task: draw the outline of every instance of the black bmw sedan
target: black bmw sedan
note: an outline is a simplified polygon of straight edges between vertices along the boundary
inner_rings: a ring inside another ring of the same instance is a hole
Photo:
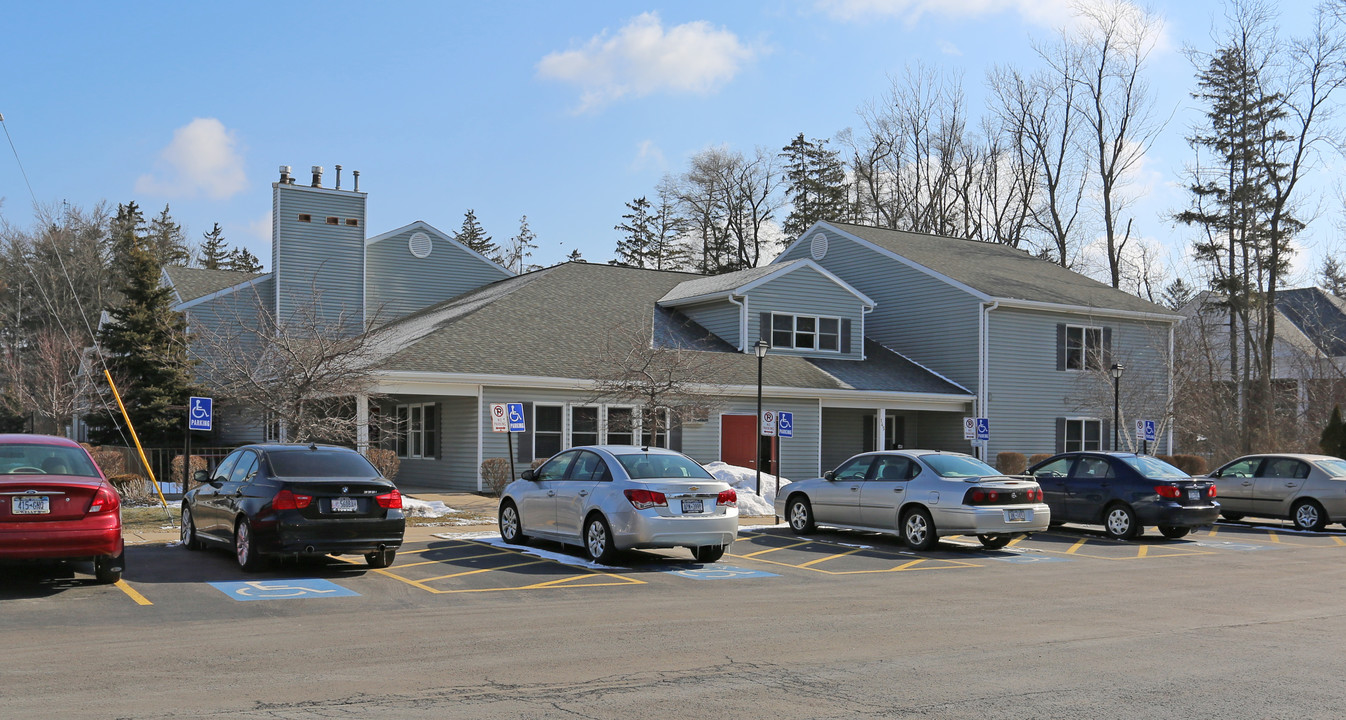
[[[1118,452],[1070,452],[1054,456],[1028,469],[1041,486],[1046,504],[1050,507],[1052,523],[1102,524],[1108,536],[1119,539],[1130,539],[1141,535],[1145,526],[1157,526],[1164,537],[1174,539],[1187,535],[1193,527],[1213,524],[1220,514],[1215,484],[1208,479],[1196,479],[1170,464],[1151,456]]]
[[[371,568],[389,567],[403,541],[405,523],[400,492],[355,450],[333,446],[278,444],[244,446],[229,454],[212,473],[198,471],[194,480],[199,484],[186,492],[181,503],[181,545],[193,551],[207,543],[232,548],[243,571],[258,570],[266,556],[362,553]]]

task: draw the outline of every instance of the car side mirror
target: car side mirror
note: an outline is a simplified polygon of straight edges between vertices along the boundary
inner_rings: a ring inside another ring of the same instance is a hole
[[[829,481],[832,481],[836,479],[836,473],[834,470],[830,470],[823,473],[823,478]]]
[[[521,478],[526,481],[536,481],[536,474],[533,469],[529,468],[524,470],[521,474]]]
[[[192,481],[199,484],[203,484],[209,482],[210,477],[209,473],[205,470],[196,470],[193,474]]]

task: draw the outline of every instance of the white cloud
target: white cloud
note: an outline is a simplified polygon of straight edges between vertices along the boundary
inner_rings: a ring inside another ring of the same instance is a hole
[[[236,135],[215,118],[196,118],[186,125],[176,130],[172,140],[161,152],[153,172],[140,176],[135,185],[136,192],[162,196],[187,197],[203,194],[216,199],[228,198],[242,191],[246,186],[242,157],[237,151]]]
[[[538,76],[577,85],[581,91],[580,111],[592,110],[628,95],[639,97],[662,91],[708,95],[733,79],[743,65],[755,59],[762,52],[745,44],[733,33],[704,21],[696,21],[664,29],[657,13],[649,12],[636,17],[614,35],[605,31],[593,37],[580,48],[549,53],[538,62]]]
[[[264,215],[253,222],[248,224],[248,232],[255,237],[269,241],[272,241],[273,229],[273,222],[272,213],[269,209]]]
[[[664,169],[667,165],[663,151],[651,140],[644,140],[639,144],[636,157],[632,164],[632,170],[651,168],[658,170]]]
[[[937,46],[943,54],[953,56],[962,56],[962,51],[953,42],[946,40],[937,40]]]

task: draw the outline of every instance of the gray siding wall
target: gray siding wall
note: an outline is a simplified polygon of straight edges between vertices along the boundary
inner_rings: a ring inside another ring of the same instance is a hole
[[[366,306],[368,323],[382,324],[495,281],[510,277],[503,269],[469,252],[434,230],[415,227],[367,246]],[[417,258],[409,249],[409,239],[415,232],[425,232],[433,243],[431,252],[426,258]]]
[[[676,308],[681,312],[726,342],[737,347],[742,347],[740,335],[740,321],[742,308],[726,300]]]
[[[820,443],[820,409],[817,401],[796,398],[780,399],[764,396],[763,409],[792,412],[794,423],[794,437],[780,439],[781,476],[792,481],[817,477],[820,473],[818,460]],[[704,464],[721,459],[721,415],[728,414],[756,416],[756,402],[755,398],[731,399],[712,411],[707,422],[685,426],[683,433],[683,452]]]
[[[274,280],[270,276],[249,287],[242,288],[232,293],[202,302],[187,309],[186,313],[190,330],[199,333],[210,333],[217,336],[237,337],[249,346],[256,345],[255,333],[268,331],[268,318],[274,297]],[[192,348],[195,353],[205,352],[205,348],[198,343]]]
[[[775,261],[780,262],[810,258],[810,241],[818,231],[828,236],[829,248],[823,259],[814,261],[876,302],[877,306],[865,319],[865,335],[957,382],[975,393],[978,379],[978,339],[980,302],[977,298],[883,254],[862,246],[831,231],[816,230]]]
[[[295,318],[295,311],[315,302],[315,289],[319,296],[317,300],[321,321],[330,325],[339,321],[343,332],[358,333],[364,329],[363,305],[366,199],[364,194],[273,183],[273,223],[272,268],[277,284],[277,313],[282,322]],[[312,222],[299,222],[299,214],[310,214]],[[326,217],[337,217],[337,225],[326,224]],[[356,220],[357,226],[347,226],[346,220]]]
[[[433,458],[401,458],[396,482],[410,486],[455,491],[475,492],[477,488],[477,473],[475,426],[471,426],[474,416],[476,397],[448,396],[396,396],[380,402],[380,410],[386,419],[394,417],[396,405],[434,403],[436,408],[437,447]],[[379,444],[388,449],[395,449],[390,437]]]
[[[860,359],[863,353],[862,326],[863,301],[824,275],[806,266],[756,287],[747,293],[745,303],[748,310],[748,336],[754,342],[761,337],[760,314],[773,312],[839,318],[851,322],[850,348],[843,346],[841,353],[805,350],[773,349],[773,354],[835,358]]]
[[[843,461],[856,454],[877,449],[866,446],[865,437],[873,437],[865,425],[875,423],[876,409],[858,408],[823,408],[823,416],[821,464],[823,470],[833,469]],[[922,449],[970,452],[970,444],[962,439],[962,414],[930,411],[887,410],[884,415],[904,418],[903,449]]]
[[[993,462],[997,452],[1010,451],[1026,454],[1055,452],[1057,417],[1095,418],[1112,425],[1113,384],[1108,371],[1057,370],[1057,324],[1106,328],[1110,331],[1112,358],[1104,363],[1119,362],[1126,368],[1119,384],[1122,448],[1131,449],[1128,438],[1134,438],[1134,422],[1137,418],[1163,421],[1168,393],[1168,325],[1112,318],[1000,308],[989,313],[990,348],[988,414],[992,424],[988,460]],[[1102,440],[1105,447],[1110,447],[1112,437],[1109,429]]]

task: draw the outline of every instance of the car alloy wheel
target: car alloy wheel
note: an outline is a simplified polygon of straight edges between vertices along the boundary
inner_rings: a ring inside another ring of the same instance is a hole
[[[235,547],[238,564],[243,571],[250,572],[259,569],[260,563],[254,544],[249,521],[245,518],[239,520],[235,532]]]
[[[610,532],[607,524],[601,517],[595,516],[587,522],[585,532],[585,547],[589,556],[593,561],[602,563],[610,560],[614,554]]]
[[[1297,502],[1292,511],[1293,519],[1297,529],[1316,532],[1324,529],[1327,523],[1322,509],[1316,502],[1309,500]]]
[[[181,545],[189,550],[198,550],[201,546],[200,542],[196,534],[193,519],[190,510],[184,505],[181,512]]]
[[[517,509],[513,503],[507,502],[500,508],[499,523],[502,539],[508,544],[523,544],[526,538],[521,531],[521,520]]]
[[[918,508],[908,513],[903,524],[903,537],[909,548],[916,550],[926,550],[932,548],[937,543],[937,537],[930,517],[925,510]]]
[[[799,534],[811,532],[815,529],[815,522],[812,516],[811,507],[808,501],[802,497],[791,499],[788,511],[790,527],[794,533]]]

